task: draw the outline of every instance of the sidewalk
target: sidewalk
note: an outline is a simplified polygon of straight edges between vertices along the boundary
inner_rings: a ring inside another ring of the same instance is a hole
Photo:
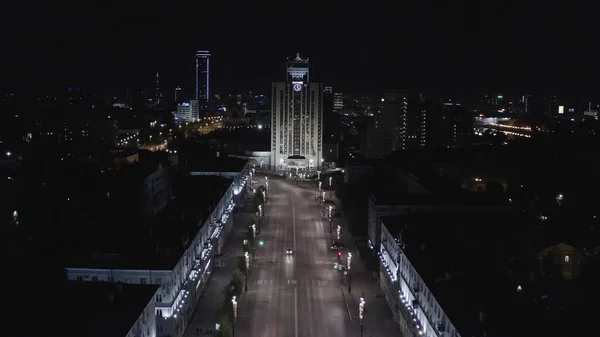
[[[359,273],[352,273],[352,282],[351,292],[348,292],[348,285],[342,286],[342,293],[351,316],[353,324],[359,326],[360,322],[359,315],[359,300],[363,293],[365,298],[364,315],[364,337],[376,336],[380,337],[395,336],[399,334],[391,309],[389,307],[385,297],[376,297],[376,293],[382,293],[376,282],[371,278],[369,273],[357,274]]]
[[[223,288],[231,281],[232,275],[237,267],[237,258],[243,254],[242,242],[246,227],[245,225],[249,223],[252,214],[241,210],[234,213],[233,226],[222,252],[227,254],[225,266],[222,268],[215,268],[194,311],[194,313],[189,323],[183,336],[188,337],[196,336],[196,329],[201,329],[204,331],[208,329],[213,330],[213,335],[216,335],[215,329],[215,325],[221,312],[224,297]]]
[[[341,290],[346,305],[353,323],[359,326],[359,302],[360,298],[364,293],[365,301],[366,301],[364,315],[364,337],[376,336],[380,337],[395,336],[399,334],[392,312],[385,298],[377,295],[383,293],[377,281],[373,279],[372,273],[367,270],[363,259],[359,255],[352,236],[343,218],[334,218],[334,226],[341,225],[343,232],[341,240],[347,250],[353,253],[351,272],[351,293],[349,291],[347,282],[342,285]],[[339,202],[335,196],[331,199],[337,206]]]

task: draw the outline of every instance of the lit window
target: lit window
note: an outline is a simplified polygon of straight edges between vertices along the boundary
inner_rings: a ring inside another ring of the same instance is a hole
[[[565,263],[569,263],[570,259],[569,255],[565,255],[564,259]]]

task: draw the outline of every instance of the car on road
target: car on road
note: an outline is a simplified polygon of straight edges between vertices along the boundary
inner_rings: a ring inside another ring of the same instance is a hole
[[[288,248],[286,252],[287,255],[292,255],[293,254],[293,250],[290,248]]]
[[[338,242],[339,241],[334,241],[333,243],[332,241],[331,248],[333,250],[340,250],[344,248],[344,245]]]

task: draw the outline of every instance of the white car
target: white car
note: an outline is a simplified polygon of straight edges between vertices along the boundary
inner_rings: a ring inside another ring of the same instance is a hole
[[[288,248],[286,252],[287,255],[292,255],[293,253],[292,249],[290,248]]]

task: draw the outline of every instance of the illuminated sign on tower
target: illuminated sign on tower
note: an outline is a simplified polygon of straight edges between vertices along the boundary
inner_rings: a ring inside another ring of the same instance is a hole
[[[285,82],[276,82],[272,84],[271,148],[271,163],[281,170],[293,169],[298,170],[309,170],[316,169],[321,165],[322,151],[323,99],[323,84],[310,82],[309,59],[302,59],[298,53],[295,58],[285,63]]]

